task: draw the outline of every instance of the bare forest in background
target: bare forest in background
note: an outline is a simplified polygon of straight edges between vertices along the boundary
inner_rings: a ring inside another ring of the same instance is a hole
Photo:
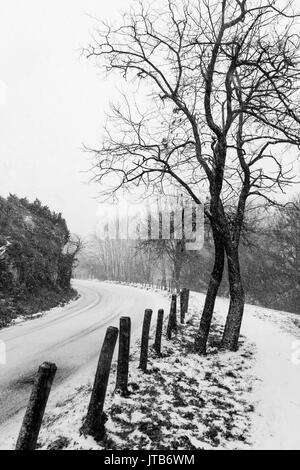
[[[205,223],[205,240],[203,249],[197,252],[185,250],[184,241],[168,240],[131,241],[127,240],[105,240],[94,234],[89,237],[79,256],[79,262],[75,272],[75,277],[83,278],[147,284],[158,284],[168,288],[171,281],[173,287],[178,289],[187,286],[196,291],[206,293],[214,257],[214,246],[209,223]],[[249,212],[243,233],[240,253],[242,264],[242,275],[247,289],[246,302],[270,308],[299,313],[300,285],[300,199],[296,198],[284,208],[269,210],[262,208]],[[225,274],[220,287],[220,295],[229,296],[228,278]]]

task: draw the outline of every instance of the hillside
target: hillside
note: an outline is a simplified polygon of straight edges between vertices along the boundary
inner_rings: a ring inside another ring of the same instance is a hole
[[[70,234],[65,221],[60,214],[56,214],[37,200],[32,203],[25,199],[21,199],[11,194],[7,199],[0,197],[0,327],[6,326],[14,318],[20,315],[30,315],[53,307],[69,299],[75,295],[70,285],[74,256],[67,248],[70,238]]]

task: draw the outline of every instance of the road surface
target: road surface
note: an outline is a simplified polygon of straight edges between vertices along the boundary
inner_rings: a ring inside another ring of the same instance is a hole
[[[58,368],[51,396],[55,398],[55,390],[59,389],[59,397],[62,398],[62,389],[68,393],[67,388],[73,381],[77,386],[83,384],[87,377],[91,379],[107,327],[111,325],[118,326],[120,316],[124,315],[132,317],[132,340],[136,339],[141,332],[143,313],[146,308],[152,308],[154,312],[153,321],[158,308],[167,308],[168,301],[156,293],[135,288],[91,281],[76,280],[73,285],[81,295],[80,299],[63,308],[54,309],[43,316],[5,329],[0,331],[0,340],[6,344],[6,365],[0,365],[0,449],[9,428],[20,426],[38,365],[45,361],[55,362]],[[49,400],[48,408],[55,405],[54,400]]]

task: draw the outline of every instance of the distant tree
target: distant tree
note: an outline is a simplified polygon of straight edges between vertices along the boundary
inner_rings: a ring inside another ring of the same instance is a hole
[[[186,248],[185,240],[163,239],[152,240],[150,239],[140,241],[137,247],[137,252],[147,253],[153,262],[159,262],[161,265],[161,278],[164,285],[167,286],[166,260],[171,267],[172,277],[177,292],[179,292],[181,287],[181,275],[183,266],[188,259],[188,254]]]

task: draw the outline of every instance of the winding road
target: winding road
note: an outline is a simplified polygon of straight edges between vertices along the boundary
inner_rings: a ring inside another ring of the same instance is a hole
[[[118,326],[119,317],[123,315],[130,316],[132,323],[132,342],[140,335],[142,326],[143,313],[146,308],[154,309],[153,322],[158,308],[167,308],[168,303],[166,299],[156,293],[136,288],[92,281],[75,280],[73,286],[80,294],[80,298],[64,307],[54,309],[38,318],[15,325],[0,331],[0,340],[6,344],[6,365],[0,365],[0,449],[8,429],[17,422],[20,426],[38,365],[45,361],[55,362],[58,368],[51,395],[55,397],[55,391],[59,391],[59,399],[68,394],[68,385],[81,385],[88,376],[91,380],[90,372],[95,369],[99,353],[107,327],[111,325]],[[53,403],[49,400],[48,408]]]

